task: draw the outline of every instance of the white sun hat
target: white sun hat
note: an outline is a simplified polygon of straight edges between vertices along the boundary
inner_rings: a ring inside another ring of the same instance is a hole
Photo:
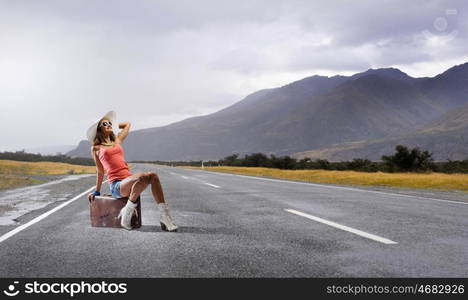
[[[102,117],[92,124],[87,131],[87,137],[90,143],[93,144],[95,138],[97,133],[97,130],[99,123],[100,120],[105,119],[109,120],[112,124],[113,133],[117,135],[117,127],[118,127],[116,119],[116,113],[113,111],[109,111]]]

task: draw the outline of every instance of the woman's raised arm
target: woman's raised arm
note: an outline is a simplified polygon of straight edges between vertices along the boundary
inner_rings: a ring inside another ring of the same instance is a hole
[[[130,122],[121,122],[123,123],[119,123],[119,129],[123,129],[118,133],[117,139],[121,142],[123,142],[128,135],[131,126]]]

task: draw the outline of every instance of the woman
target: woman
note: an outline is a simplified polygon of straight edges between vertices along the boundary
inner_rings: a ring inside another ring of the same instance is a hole
[[[116,112],[110,111],[88,129],[87,136],[92,145],[91,150],[92,156],[96,164],[97,174],[96,191],[88,196],[92,201],[96,195],[100,195],[100,191],[104,175],[104,171],[106,171],[112,195],[117,198],[128,197],[127,203],[120,212],[121,226],[127,229],[131,229],[131,219],[135,210],[137,205],[136,201],[140,194],[150,185],[152,194],[159,207],[161,228],[166,231],[177,231],[178,227],[174,224],[170,215],[168,207],[165,201],[160,181],[158,175],[153,172],[143,172],[132,174],[129,170],[128,165],[125,161],[123,148],[120,146],[129,133],[130,123],[128,122],[119,123],[119,129],[122,129],[116,137],[113,131],[113,125],[116,119]]]

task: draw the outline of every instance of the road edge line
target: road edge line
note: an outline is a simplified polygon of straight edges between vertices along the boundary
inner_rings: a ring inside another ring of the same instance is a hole
[[[220,174],[228,176],[234,176],[254,179],[259,180],[278,182],[290,183],[321,187],[334,189],[347,190],[359,192],[373,193],[394,196],[400,196],[408,198],[412,198],[418,200],[427,200],[439,202],[453,203],[454,204],[468,205],[468,202],[457,201],[420,196],[395,193],[378,191],[362,189],[350,187],[339,186],[335,186],[331,184],[324,184],[308,182],[302,182],[290,180],[282,179],[271,178],[267,178],[251,175],[244,175],[233,173],[216,172],[214,171],[201,170],[185,169],[186,170],[201,171],[213,174]]]
[[[0,236],[0,243],[15,235],[20,232],[29,227],[40,221],[48,216],[64,207],[85,195],[95,188],[95,186],[93,186],[77,196],[72,199],[65,202],[47,212],[44,213],[37,217],[22,225],[21,225],[14,229]]]

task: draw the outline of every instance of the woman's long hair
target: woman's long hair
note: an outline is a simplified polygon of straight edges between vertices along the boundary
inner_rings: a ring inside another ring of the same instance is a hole
[[[104,134],[103,133],[100,125],[103,119],[102,119],[98,122],[96,136],[94,139],[94,146],[99,145],[105,142]],[[116,139],[114,132],[111,132],[109,136],[110,139],[113,143]]]

